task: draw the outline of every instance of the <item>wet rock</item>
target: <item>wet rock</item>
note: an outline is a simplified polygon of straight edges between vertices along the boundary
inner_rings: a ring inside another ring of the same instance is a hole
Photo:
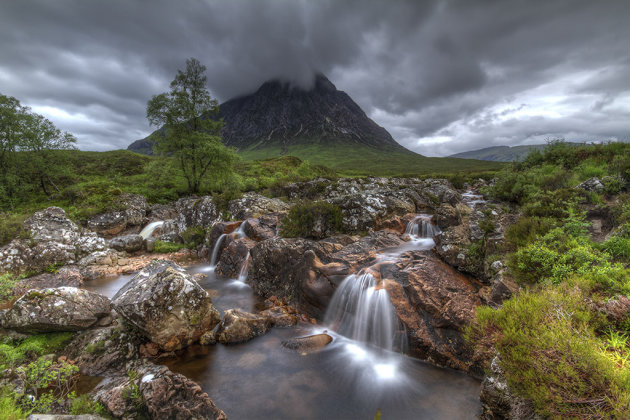
[[[208,331],[201,336],[199,342],[202,345],[212,345],[216,344],[216,338],[214,332],[210,331]]]
[[[276,198],[269,198],[256,193],[249,192],[244,194],[242,198],[233,200],[228,203],[228,211],[232,217],[241,220],[249,218],[256,218],[268,213],[285,213],[289,211],[290,206],[286,203]]]
[[[224,344],[233,344],[248,341],[258,336],[266,333],[270,327],[270,323],[268,319],[263,316],[253,314],[237,309],[231,309],[226,311],[223,319],[219,325],[216,334],[217,341]]]
[[[490,372],[484,379],[482,383],[480,395],[483,411],[481,418],[490,420],[497,419],[522,419],[527,420],[540,419],[542,418],[535,413],[533,404],[529,401],[517,396],[509,389],[507,381],[499,365],[500,361],[497,355],[492,361]]]
[[[11,329],[21,332],[33,333],[40,332],[71,331],[77,331],[86,329],[95,324],[99,319],[108,315],[111,311],[110,300],[104,296],[84,290],[71,287],[62,287],[39,290],[30,290],[13,304],[11,308],[3,314],[0,320],[3,328]]]
[[[249,264],[247,260],[250,250],[255,246],[255,242],[248,238],[240,238],[235,240],[230,237],[226,237],[223,242],[221,252],[215,270],[216,274],[224,278],[237,278],[244,264]]]
[[[152,341],[159,345],[164,351],[171,351],[185,347],[197,341],[202,334],[213,329],[219,320],[219,313],[213,306],[210,296],[180,267],[170,261],[154,260],[117,292],[112,301],[114,309]]]
[[[32,272],[39,273],[51,266],[57,265],[72,264],[84,256],[92,252],[105,249],[105,243],[103,239],[97,237],[94,233],[80,229],[75,223],[66,218],[65,211],[58,207],[50,207],[42,211],[34,213],[32,217],[24,221],[24,226],[31,236],[29,240],[21,239],[16,239],[0,249],[0,271],[25,272]]]
[[[204,227],[210,227],[221,219],[211,196],[205,196],[200,198],[192,197],[179,199],[175,204],[178,216],[175,222],[180,233],[189,228],[199,226]]]
[[[133,229],[137,232],[146,220],[146,215],[149,208],[145,197],[137,194],[122,194],[115,202],[113,206],[120,210],[107,212],[93,217],[88,220],[88,228],[106,237],[111,237],[120,233],[128,229]]]
[[[120,251],[124,251],[130,253],[141,250],[143,246],[144,239],[140,235],[136,234],[129,235],[125,235],[116,237],[110,240],[108,244],[113,249]]]
[[[235,222],[219,222],[215,224],[205,238],[205,242],[212,251],[216,245],[216,243],[220,236],[224,234],[230,234],[238,229],[242,222],[237,221]]]
[[[155,245],[157,241],[155,238],[148,238],[143,241],[143,245],[146,251],[149,252],[153,252],[155,248]]]
[[[183,240],[180,235],[180,230],[175,220],[166,220],[160,229],[160,234],[158,237],[159,240],[166,242],[183,243]]]
[[[133,370],[138,373],[139,379],[130,380],[127,375],[112,378],[99,385],[96,390],[96,399],[102,403],[117,418],[136,418],[139,413],[146,413],[150,419],[174,419],[178,420],[197,419],[208,419],[223,420],[227,419],[226,415],[220,410],[198,384],[180,374],[173,373],[166,367],[144,362],[132,366]],[[139,396],[135,400],[128,397],[132,388],[137,388]]]
[[[581,189],[591,192],[603,192],[605,188],[603,184],[597,177],[593,177],[581,183],[574,188]]]
[[[397,314],[407,330],[410,353],[415,356],[439,365],[467,371],[471,370],[480,371],[479,366],[474,366],[472,350],[463,338],[463,330],[474,318],[476,308],[481,302],[477,294],[480,284],[458,272],[438,259],[431,251],[412,251],[402,255],[398,263],[381,264],[378,268]]]
[[[394,191],[383,191],[379,192],[359,193],[326,200],[331,203],[340,207],[343,215],[342,223],[343,227],[346,232],[371,232],[378,228],[382,222],[390,218],[395,215],[401,216],[415,211],[416,207],[414,202],[403,194],[398,194]]]
[[[75,415],[46,414],[32,414],[25,418],[28,420],[105,420],[103,417],[91,414]]]
[[[300,353],[308,353],[313,352],[319,350],[323,348],[327,345],[332,342],[332,338],[329,334],[321,333],[323,334],[318,334],[304,337],[292,338],[281,342],[282,346],[288,349],[296,351]]]
[[[452,205],[445,203],[439,206],[436,214],[435,221],[438,226],[443,230],[449,227],[457,225],[461,222],[459,213],[457,211]]]

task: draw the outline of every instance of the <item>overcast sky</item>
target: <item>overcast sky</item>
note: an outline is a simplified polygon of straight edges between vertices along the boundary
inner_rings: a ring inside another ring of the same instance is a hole
[[[562,137],[570,141],[630,140],[630,0],[458,1],[374,0],[218,0],[214,1],[82,0],[0,0],[0,94],[13,96],[76,136],[81,150],[108,150],[122,148],[153,131],[145,118],[146,102],[155,94],[166,91],[178,68],[184,68],[186,58],[195,57],[208,67],[208,88],[220,101],[251,92],[268,79],[283,78],[307,86],[316,72],[322,72],[341,90],[346,91],[372,119],[387,129],[399,143],[426,156],[439,156],[496,145],[544,143],[545,139]]]

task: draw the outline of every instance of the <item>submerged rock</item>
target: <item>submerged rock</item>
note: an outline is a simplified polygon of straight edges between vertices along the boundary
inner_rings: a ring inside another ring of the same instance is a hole
[[[226,311],[223,319],[219,325],[216,334],[217,341],[224,344],[233,344],[248,341],[258,336],[266,333],[270,327],[270,322],[266,317],[246,312],[239,309],[231,309]]]
[[[164,350],[171,351],[185,347],[197,341],[203,333],[213,329],[219,321],[219,314],[212,304],[211,297],[182,268],[169,261],[155,260],[142,270],[117,292],[112,301],[114,309],[129,322]]]
[[[111,308],[110,302],[107,297],[88,291],[71,287],[61,287],[38,290],[30,290],[13,304],[11,308],[2,315],[0,322],[3,328],[12,329],[17,331],[30,333],[64,331],[77,331],[87,329],[96,323],[99,319],[109,315]]]
[[[302,353],[307,353],[319,350],[323,348],[327,345],[332,342],[332,337],[327,334],[323,333],[304,337],[293,338],[286,340],[281,343],[283,347],[292,350]]]
[[[205,419],[226,420],[227,416],[214,403],[198,384],[180,374],[174,373],[166,367],[145,362],[136,364],[130,367],[137,373],[138,379],[130,379],[128,375],[111,378],[98,386],[95,393],[98,400],[117,418],[136,418],[138,413],[147,413],[149,419],[174,419],[178,420],[197,419]],[[137,390],[136,398],[129,398],[133,389]]]
[[[30,233],[30,239],[16,239],[0,249],[0,271],[27,272],[41,273],[48,267],[75,263],[82,257],[96,251],[105,249],[105,242],[102,238],[98,238],[93,232],[86,231],[80,228],[73,222],[66,217],[64,210],[58,207],[50,207],[44,210],[34,213],[32,217],[24,221],[24,228]]]

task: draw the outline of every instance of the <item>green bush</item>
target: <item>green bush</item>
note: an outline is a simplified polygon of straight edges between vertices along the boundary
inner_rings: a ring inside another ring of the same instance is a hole
[[[27,239],[29,237],[28,232],[24,229],[23,224],[28,215],[24,214],[6,213],[0,213],[0,246],[2,246],[17,238]]]
[[[313,237],[313,232],[316,223],[321,223],[322,226],[327,226],[334,232],[342,232],[342,212],[339,207],[330,203],[323,201],[317,201],[315,202],[302,202],[292,206],[287,216],[282,223],[280,234],[285,237]]]
[[[33,359],[43,355],[57,352],[65,346],[72,338],[73,334],[69,332],[60,332],[58,333],[52,333],[32,335],[22,340],[15,341],[10,341],[0,344],[0,368],[12,368],[29,359]]]
[[[70,414],[74,415],[91,414],[95,414],[103,416],[108,414],[103,404],[99,402],[92,399],[90,395],[86,394],[80,396],[73,399],[72,400],[70,408]]]
[[[509,247],[514,250],[518,248],[526,245],[534,241],[538,238],[545,235],[549,230],[555,227],[556,223],[554,219],[541,217],[532,217],[522,216],[515,223],[509,226],[505,233],[505,236],[508,242]]]
[[[21,408],[17,399],[18,396],[8,387],[0,388],[0,418],[4,420],[21,420],[27,418],[27,413],[24,413]]]
[[[195,227],[190,227],[180,233],[180,235],[184,241],[187,247],[191,248],[195,248],[203,243],[206,235],[206,231],[204,227],[200,226],[193,226]]]
[[[8,273],[3,273],[5,274],[0,274],[0,302],[6,301],[13,297],[13,291],[15,287],[17,280],[12,274]]]
[[[175,252],[187,247],[185,244],[174,243],[165,241],[157,240],[155,244],[153,252],[156,253],[168,253]]]
[[[618,260],[622,260],[626,262],[630,261],[630,238],[626,237],[618,236],[612,236],[611,238],[599,245],[600,249],[606,252]]]

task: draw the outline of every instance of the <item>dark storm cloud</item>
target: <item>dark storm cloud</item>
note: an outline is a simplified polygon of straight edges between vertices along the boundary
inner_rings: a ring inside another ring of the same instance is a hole
[[[423,154],[440,155],[499,144],[518,144],[542,141],[548,137],[564,137],[570,140],[609,139],[630,140],[630,60],[628,46],[630,39],[630,2],[566,0],[533,1],[391,1],[369,0],[168,1],[4,0],[0,17],[0,93],[14,96],[78,136],[80,148],[98,150],[121,148],[151,132],[145,118],[145,104],[152,95],[167,90],[169,82],[188,57],[196,57],[206,65],[210,90],[221,100],[251,92],[267,79],[280,78],[308,87],[316,72],[323,72],[341,89],[347,91],[372,118],[389,130],[400,143]]]

